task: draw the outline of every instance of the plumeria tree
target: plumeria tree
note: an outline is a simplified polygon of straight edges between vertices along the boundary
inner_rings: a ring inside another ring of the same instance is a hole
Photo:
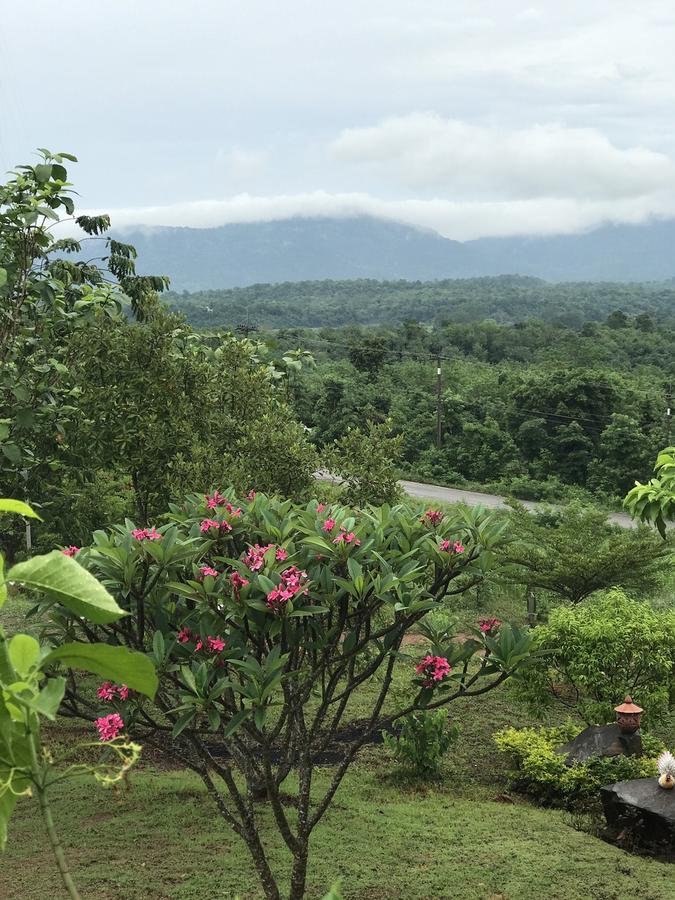
[[[508,678],[528,655],[530,636],[516,627],[495,622],[476,631],[475,637],[458,643],[448,629],[428,629],[429,649],[421,658],[406,659],[400,650],[404,635],[424,617],[480,581],[501,538],[502,524],[480,511],[420,515],[407,506],[371,508],[356,515],[342,506],[298,505],[252,493],[240,500],[216,490],[171,507],[167,523],[138,527],[132,522],[95,535],[92,547],[66,549],[95,574],[130,615],[119,621],[92,625],[56,606],[50,609],[51,620],[68,634],[144,652],[154,660],[161,681],[153,701],[140,695],[122,700],[115,685],[103,684],[95,701],[68,684],[62,709],[71,715],[95,720],[114,707],[126,731],[198,773],[219,814],[247,844],[267,898],[280,898],[280,887],[268,859],[254,804],[263,795],[270,803],[278,830],[292,855],[289,897],[304,897],[310,835],[325,814],[358,751],[377,732],[416,710],[442,708],[457,698],[487,693]],[[371,709],[357,733],[341,731],[350,714],[350,701],[357,691],[368,691]],[[319,791],[313,774],[324,753],[338,746],[343,752],[326,789]],[[387,703],[397,662],[410,672],[410,696],[395,707]],[[289,814],[281,788],[293,769],[297,775],[297,795]]]
[[[133,691],[153,697],[158,684],[152,661],[146,655],[106,643],[59,641],[40,642],[30,634],[18,633],[8,637],[0,626],[0,850],[5,847],[9,820],[19,797],[36,795],[54,856],[66,890],[73,900],[79,897],[55,824],[49,797],[51,785],[75,775],[91,772],[102,784],[113,784],[123,777],[139,756],[140,748],[124,734],[124,723],[119,713],[115,712],[99,717],[96,722],[100,741],[105,743],[105,755],[94,764],[77,758],[82,746],[72,746],[56,756],[42,740],[41,729],[42,721],[55,719],[66,690],[65,669],[73,685],[82,671],[121,681],[118,687],[106,680],[107,690],[127,700]],[[8,599],[8,586],[46,596],[49,602],[76,616],[85,629],[118,621],[125,613],[100,583],[73,559],[74,547],[64,552],[37,556],[10,569],[5,579],[0,555],[0,609]],[[0,500],[0,512],[36,518],[34,511],[24,503],[14,500]]]

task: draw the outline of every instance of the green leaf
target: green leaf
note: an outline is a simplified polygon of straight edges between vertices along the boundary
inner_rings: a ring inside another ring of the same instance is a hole
[[[14,465],[18,465],[21,463],[22,457],[21,451],[17,445],[13,443],[4,443],[0,445],[0,449],[7,459]]]
[[[0,267],[0,287],[2,287],[6,284],[7,280],[7,272],[5,268]]]
[[[37,556],[27,561],[19,563],[12,567],[7,574],[7,580],[21,584],[28,588],[45,593],[76,614],[84,617],[96,624],[105,624],[115,621],[127,613],[119,607],[114,599],[97,579],[72,558],[66,556],[58,550],[42,556]]]
[[[50,720],[54,720],[57,713],[65,692],[66,680],[64,677],[50,678],[47,683],[38,696],[33,706],[40,713]]]
[[[56,648],[43,661],[42,668],[57,662],[69,668],[79,669],[90,672],[108,680],[126,684],[129,688],[154,698],[158,685],[158,681],[154,665],[148,657],[141,653],[129,650],[124,647],[101,644],[68,643]]]
[[[0,513],[13,513],[27,517],[38,519],[41,518],[32,509],[29,505],[21,501],[12,499],[0,499]]]
[[[17,797],[11,790],[5,790],[0,796],[0,851],[4,850],[7,839],[8,824],[17,801]],[[9,776],[7,770],[0,769],[0,780],[4,780]]]
[[[4,559],[0,553],[0,610],[7,599],[7,590],[6,583],[4,577]]]
[[[229,721],[222,733],[222,738],[227,738],[233,734],[238,729],[241,724],[250,714],[250,710],[244,709],[234,715]]]
[[[36,180],[40,183],[44,183],[48,181],[51,176],[52,172],[52,164],[39,164],[34,167],[34,171]]]
[[[183,730],[187,727],[194,718],[196,714],[196,710],[193,708],[183,713],[177,720],[172,731],[172,735],[174,738],[180,735]]]
[[[38,659],[40,652],[40,646],[37,640],[30,635],[22,634],[17,634],[10,641],[8,646],[10,661],[15,671],[23,678],[27,676]]]

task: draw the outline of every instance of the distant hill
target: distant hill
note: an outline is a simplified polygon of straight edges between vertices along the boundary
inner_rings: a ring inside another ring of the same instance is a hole
[[[296,218],[279,221],[227,225],[215,228],[135,227],[117,233],[139,249],[139,271],[170,275],[174,290],[204,290],[289,281],[361,279],[426,281],[517,273],[555,281],[661,281],[675,276],[675,220],[655,221],[639,226],[605,226],[583,234],[546,237],[488,238],[463,243],[446,239],[435,232],[367,217],[348,218]]]

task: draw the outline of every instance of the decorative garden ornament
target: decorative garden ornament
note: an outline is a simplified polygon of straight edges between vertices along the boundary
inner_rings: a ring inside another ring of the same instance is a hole
[[[657,766],[659,774],[658,782],[660,786],[665,789],[672,789],[675,785],[675,757],[669,751],[665,751],[658,757]]]
[[[633,703],[631,696],[626,696],[623,704],[614,708],[617,715],[617,723],[621,731],[625,734],[634,734],[640,727],[640,720],[643,712],[642,708]]]

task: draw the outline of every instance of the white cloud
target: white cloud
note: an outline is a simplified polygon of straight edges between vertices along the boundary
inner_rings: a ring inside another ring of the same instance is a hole
[[[216,153],[216,162],[223,166],[228,175],[234,179],[250,179],[260,175],[264,170],[268,161],[268,152],[260,149],[246,149],[237,145],[226,150],[222,148]]]
[[[262,196],[243,194],[225,200],[210,200],[151,207],[109,210],[114,228],[121,229],[137,226],[175,226],[212,227],[226,224],[278,220],[294,217],[347,217],[365,215],[432,229],[451,239],[466,240],[484,236],[572,233],[589,229],[605,223],[640,223],[652,217],[669,217],[675,215],[675,197],[637,201],[633,198],[616,201],[544,198],[501,202],[489,201],[454,201],[441,198],[386,200],[363,193],[334,193],[317,191],[309,193]],[[92,214],[102,210],[88,210]]]
[[[332,156],[337,160],[386,168],[401,183],[416,190],[445,189],[455,196],[528,199],[539,197],[607,199],[621,197],[635,197],[653,193],[675,185],[675,164],[664,154],[641,147],[620,148],[615,146],[600,132],[591,128],[571,128],[558,124],[535,125],[516,130],[475,125],[429,113],[415,113],[405,116],[390,118],[372,127],[345,129],[331,145]]]

